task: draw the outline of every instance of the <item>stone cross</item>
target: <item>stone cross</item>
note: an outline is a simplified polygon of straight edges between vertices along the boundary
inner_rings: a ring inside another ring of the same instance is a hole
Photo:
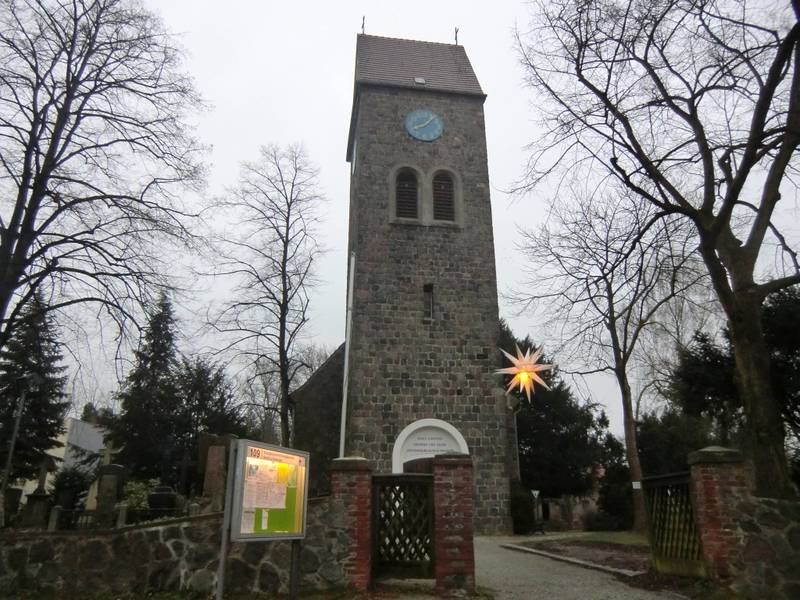
[[[46,493],[46,481],[49,472],[55,470],[55,463],[53,458],[46,454],[42,459],[39,466],[38,479],[37,487],[35,491],[37,493]]]
[[[118,449],[113,447],[113,443],[109,445],[104,447],[101,451],[101,465],[107,465],[112,464],[113,455],[118,454],[121,450],[121,448]]]

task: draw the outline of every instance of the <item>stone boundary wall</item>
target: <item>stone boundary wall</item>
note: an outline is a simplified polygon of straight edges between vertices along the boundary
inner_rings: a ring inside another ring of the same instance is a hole
[[[0,594],[12,593],[17,590],[52,590],[79,597],[82,592],[168,591],[185,590],[208,596],[215,590],[218,563],[222,512],[205,515],[155,522],[113,530],[54,532],[8,530],[0,535]],[[342,504],[329,497],[308,500],[307,537],[303,541],[300,570],[302,592],[344,587],[347,583],[342,566],[351,547],[345,511]],[[229,548],[225,592],[255,592],[288,593],[291,546],[289,541],[232,543]]]
[[[692,498],[704,559],[711,575],[729,586],[733,598],[787,600],[800,599],[800,501],[763,498],[752,495],[752,476],[740,452],[719,447],[709,447],[690,454]]]

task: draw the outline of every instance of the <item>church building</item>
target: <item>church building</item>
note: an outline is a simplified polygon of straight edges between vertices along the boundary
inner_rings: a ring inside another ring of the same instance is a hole
[[[346,342],[294,396],[296,445],[311,451],[312,483],[324,490],[327,464],[336,456],[362,456],[372,461],[376,473],[402,472],[407,461],[449,452],[469,453],[475,469],[475,528],[482,533],[510,531],[509,480],[514,471],[513,418],[494,370],[499,366],[497,293],[483,105],[486,97],[462,46],[361,35],[357,39],[354,93],[347,151],[351,171]]]

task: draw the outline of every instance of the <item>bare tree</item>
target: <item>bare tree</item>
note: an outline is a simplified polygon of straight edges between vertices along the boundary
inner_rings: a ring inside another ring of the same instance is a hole
[[[186,239],[188,234],[177,194],[200,181],[198,146],[183,115],[199,101],[189,78],[181,71],[181,56],[157,19],[133,0],[2,0],[0,7],[0,198],[0,347],[4,347],[21,312],[37,292],[46,298],[50,311],[88,302],[102,306],[123,331],[137,308],[162,281],[159,274],[160,257],[151,244],[154,238]]]
[[[290,406],[289,395],[296,377],[304,366],[298,342],[308,320],[309,290],[313,282],[313,266],[321,251],[316,241],[318,213],[323,198],[318,189],[318,170],[310,163],[300,145],[283,149],[276,146],[261,147],[259,161],[243,163],[239,184],[222,204],[230,211],[235,224],[222,241],[222,258],[221,275],[233,277],[236,282],[232,297],[211,321],[212,328],[228,340],[222,351],[233,352],[248,364],[254,376],[262,378],[270,374],[277,375],[279,392],[277,407],[280,417],[281,443],[290,444]]]
[[[680,352],[692,344],[696,332],[712,327],[717,329],[722,327],[724,317],[710,287],[706,285],[698,285],[682,294],[671,299],[663,306],[656,321],[644,331],[639,343],[636,378],[639,384],[634,411],[637,419],[642,412],[657,412],[664,407],[668,400],[670,388]],[[703,265],[695,264],[694,269],[700,269]],[[696,262],[701,259],[696,255]]]
[[[597,199],[554,208],[549,224],[537,232],[525,233],[523,248],[529,260],[531,278],[518,298],[528,308],[544,314],[547,318],[547,327],[562,356],[566,355],[582,374],[605,372],[613,374],[619,389],[623,411],[626,454],[633,484],[634,512],[634,528],[642,531],[646,526],[645,504],[640,484],[643,475],[637,448],[632,377],[638,345],[646,329],[653,326],[659,313],[671,299],[683,294],[698,280],[688,269],[687,246],[689,238],[673,220],[663,219],[645,232],[641,231],[653,211],[627,198],[617,199]]]
[[[262,441],[273,443],[280,443],[281,421],[281,386],[279,373],[263,360],[258,360],[245,372],[240,391],[241,402],[252,428],[258,431]],[[324,345],[310,344],[298,344],[294,354],[298,367],[291,382],[290,395],[306,381],[329,357],[330,352]],[[290,434],[290,443],[294,443],[293,412],[294,404],[290,399],[289,408]]]
[[[239,389],[240,403],[246,413],[246,420],[250,429],[258,432],[260,440],[269,443],[281,444],[280,435],[280,385],[279,378],[276,372],[267,368],[261,368],[256,362],[245,372]]]
[[[798,3],[706,0],[592,0],[584,2],[558,0],[540,3],[535,30],[517,37],[529,83],[542,93],[541,107],[550,133],[536,146],[527,176],[531,186],[576,155],[582,158],[571,165],[615,179],[657,209],[654,220],[665,214],[681,214],[695,226],[699,239],[699,251],[729,323],[737,370],[737,382],[744,404],[758,492],[764,495],[793,495],[783,443],[784,433],[770,377],[770,360],[761,325],[761,306],[767,294],[800,282],[800,264],[795,250],[776,225],[776,209],[781,196],[796,192],[796,151],[800,138],[800,25],[797,20]],[[768,270],[758,263],[764,248],[774,248],[777,263]]]

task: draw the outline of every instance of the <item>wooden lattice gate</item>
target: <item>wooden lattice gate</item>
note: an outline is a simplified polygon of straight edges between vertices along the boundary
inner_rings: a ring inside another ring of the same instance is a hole
[[[434,576],[433,527],[433,476],[428,474],[373,475],[373,571],[375,576],[410,577],[430,578]]]
[[[646,478],[642,481],[648,514],[650,542],[654,568],[659,572],[690,576],[705,576],[705,565],[702,558],[700,539],[693,513],[690,491],[690,479],[689,472]]]

